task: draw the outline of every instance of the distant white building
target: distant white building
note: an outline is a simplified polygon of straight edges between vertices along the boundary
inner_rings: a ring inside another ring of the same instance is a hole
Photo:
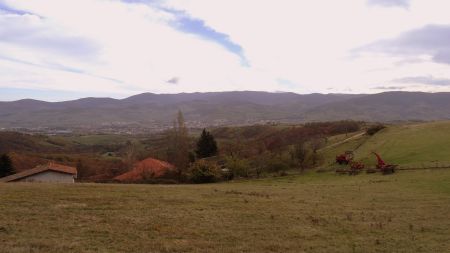
[[[54,163],[50,163],[46,165],[41,165],[29,170],[14,174],[6,177],[0,178],[0,182],[37,182],[60,183],[74,183],[77,176],[77,172],[76,168],[62,165]]]

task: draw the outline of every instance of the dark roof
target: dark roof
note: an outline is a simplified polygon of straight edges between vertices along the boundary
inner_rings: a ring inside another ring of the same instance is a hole
[[[14,181],[33,175],[41,173],[47,171],[52,171],[69,174],[74,175],[78,174],[77,173],[77,169],[74,167],[67,166],[54,163],[50,163],[45,165],[40,165],[32,169],[28,170],[5,177],[1,178],[0,177],[0,182],[10,182]]]

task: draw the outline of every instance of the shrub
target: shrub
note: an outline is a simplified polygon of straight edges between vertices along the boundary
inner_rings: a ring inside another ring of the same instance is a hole
[[[270,159],[267,165],[267,170],[270,172],[284,172],[289,169],[289,166],[283,161],[278,159],[272,158],[274,159]]]
[[[233,179],[235,177],[249,177],[250,175],[250,169],[251,167],[249,161],[245,159],[240,159],[236,157],[230,157],[232,156],[228,157],[227,156],[225,163],[225,167],[229,170],[232,175]]]
[[[194,163],[193,163],[189,169],[189,173],[188,174],[190,181],[194,182],[195,183],[209,183],[216,182],[220,177],[220,170],[218,166],[214,163],[205,161],[206,160],[199,160]]]
[[[377,125],[372,126],[367,129],[366,132],[369,135],[373,135],[380,131],[381,130],[387,127],[381,124],[377,124]]]

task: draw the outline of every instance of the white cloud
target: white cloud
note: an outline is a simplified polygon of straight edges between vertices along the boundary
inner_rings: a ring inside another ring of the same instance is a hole
[[[350,88],[355,92],[371,92],[369,88],[376,82],[385,82],[401,68],[396,64],[404,59],[381,55],[367,55],[354,59],[350,53],[354,48],[382,39],[391,38],[403,32],[431,23],[442,22],[450,23],[450,17],[441,10],[450,8],[450,4],[446,1],[420,2],[412,2],[408,10],[401,8],[372,8],[363,1],[358,0],[340,1],[328,1],[324,0],[310,1],[295,0],[275,1],[265,1],[251,0],[243,1],[231,0],[227,1],[213,0],[207,2],[199,0],[169,0],[169,6],[185,10],[192,15],[205,20],[206,24],[230,35],[231,39],[242,45],[252,66],[266,71],[271,74],[306,86],[306,92],[324,91],[331,86],[336,93]],[[443,69],[423,62],[421,72],[430,73]],[[294,91],[305,91],[301,86]]]
[[[446,0],[424,1],[411,1],[409,8],[371,8],[365,0],[332,1],[276,0],[172,0],[133,4],[120,1],[106,0],[35,0],[2,1],[12,9],[19,10],[27,14],[0,12],[0,42],[0,87],[35,88],[91,91],[96,94],[106,91],[126,95],[142,92],[183,92],[237,90],[284,90],[304,93],[315,92],[374,92],[373,87],[406,76],[437,76],[450,79],[449,66],[432,62],[428,55],[401,57],[372,52],[367,52],[356,57],[350,53],[354,49],[381,40],[394,38],[403,33],[430,24],[450,24],[450,18],[446,12],[450,4]],[[180,11],[193,19],[202,21],[212,31],[225,36],[234,44],[240,46],[249,66],[243,64],[241,57],[225,47],[218,41],[178,30],[172,25],[177,19],[177,13],[168,11],[163,8]],[[176,85],[166,83],[175,76],[178,81]],[[450,88],[439,86],[439,91]]]

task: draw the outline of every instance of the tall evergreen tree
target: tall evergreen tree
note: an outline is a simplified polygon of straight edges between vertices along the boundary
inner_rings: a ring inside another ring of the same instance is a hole
[[[8,176],[14,173],[14,171],[13,164],[11,158],[6,154],[4,154],[0,156],[0,177],[3,177]]]
[[[218,152],[217,144],[212,134],[204,129],[203,129],[202,133],[198,141],[197,142],[196,149],[196,153],[198,158],[204,158],[213,156],[217,154]]]

